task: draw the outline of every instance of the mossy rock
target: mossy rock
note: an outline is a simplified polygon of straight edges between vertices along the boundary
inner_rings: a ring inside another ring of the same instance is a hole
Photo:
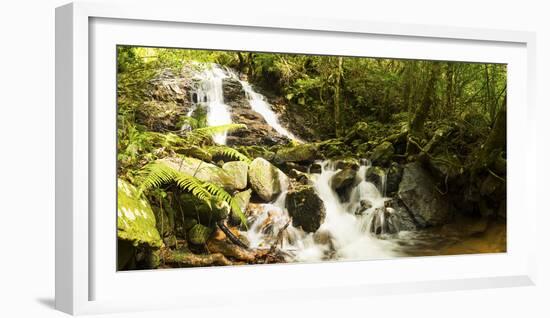
[[[350,157],[345,157],[347,158],[341,158],[334,161],[334,167],[337,169],[345,169],[358,170],[360,166],[360,162],[358,159]]]
[[[237,204],[243,213],[245,212],[250,201],[252,191],[253,190],[249,189],[245,191],[239,192],[233,196],[233,199]],[[230,220],[231,224],[237,225],[241,224],[241,218],[237,215],[231,212],[230,216]]]
[[[209,204],[189,193],[184,193],[179,196],[179,201],[182,207],[185,218],[185,220],[190,219],[195,219],[202,224],[207,225],[213,224],[218,221],[226,218],[229,216],[230,208],[226,202],[213,197],[209,203]]]
[[[156,219],[148,201],[144,198],[138,198],[136,188],[129,183],[121,179],[118,179],[117,192],[118,196],[117,205],[117,235],[119,239],[130,241],[135,246],[142,244],[146,244],[152,247],[162,247],[162,241],[159,233],[156,227]]]
[[[366,140],[368,139],[369,129],[370,131],[369,125],[365,122],[357,122],[349,131],[346,135],[344,139],[346,143],[350,143],[355,140]]]
[[[235,178],[223,169],[217,166],[200,160],[195,158],[187,157],[181,158],[172,157],[159,160],[158,161],[176,170],[189,175],[194,176],[200,180],[210,182],[220,186],[229,191],[234,191],[239,186]]]
[[[188,146],[184,147],[176,148],[176,152],[190,157],[193,157],[206,162],[210,162],[214,159],[213,158],[211,154],[205,150],[199,147],[195,146]]]
[[[264,201],[269,202],[276,198],[280,193],[288,188],[289,181],[287,176],[283,172],[266,160],[262,158],[257,158],[250,164],[248,173],[250,185],[256,194]]]
[[[319,152],[324,155],[325,158],[332,158],[341,157],[349,154],[349,149],[347,145],[343,141],[339,139],[330,139],[319,143]]]
[[[341,193],[346,191],[349,187],[353,185],[355,178],[356,174],[356,170],[350,169],[351,168],[346,168],[334,174],[330,180],[330,185],[336,192]]]
[[[388,164],[391,160],[393,155],[394,155],[395,151],[392,143],[388,141],[385,141],[380,144],[373,149],[370,158],[373,163],[373,164],[384,165]]]
[[[275,157],[275,152],[265,147],[261,146],[236,146],[235,149],[247,156],[247,157],[252,158],[262,157],[268,160],[273,160]]]
[[[312,163],[317,159],[321,159],[319,151],[319,145],[313,143],[307,144],[301,144],[291,147],[282,148],[277,151],[275,158],[275,162],[278,164],[289,162]]]
[[[209,227],[205,226],[201,224],[196,224],[189,230],[188,235],[188,239],[190,243],[197,245],[205,245],[209,238],[212,233],[212,229]]]
[[[246,162],[240,161],[233,161],[223,164],[222,169],[228,173],[229,175],[233,177],[236,189],[241,190],[246,188],[248,183],[248,170],[249,166]]]

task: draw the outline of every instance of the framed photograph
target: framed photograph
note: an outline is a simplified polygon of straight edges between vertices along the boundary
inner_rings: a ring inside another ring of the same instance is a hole
[[[78,3],[56,9],[56,308],[71,314],[230,304],[245,296],[250,302],[276,296],[278,301],[413,292],[533,285],[535,261],[533,247],[536,213],[534,193],[526,190],[535,180],[534,33],[317,19],[302,20],[277,16],[254,16],[209,12],[208,16],[193,15],[182,9]]]

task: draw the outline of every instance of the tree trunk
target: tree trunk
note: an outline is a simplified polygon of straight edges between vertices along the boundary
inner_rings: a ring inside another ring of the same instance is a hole
[[[420,150],[417,145],[420,145],[420,141],[424,138],[424,124],[428,116],[430,110],[433,106],[435,94],[435,86],[440,70],[440,66],[438,62],[431,62],[429,77],[424,93],[422,102],[416,110],[415,112],[409,128],[409,142],[407,146],[407,154],[415,154]]]
[[[506,121],[507,117],[506,106],[506,102],[507,98],[505,93],[502,106],[496,115],[496,118],[490,133],[482,147],[478,161],[478,168],[487,167],[491,165],[494,161],[497,155],[502,151],[506,151]]]
[[[341,116],[340,92],[341,79],[342,75],[343,63],[343,58],[338,56],[337,65],[337,70],[335,87],[334,92],[334,107],[335,129],[335,133],[337,137],[340,137],[342,133]]]
[[[448,112],[452,111],[453,102],[454,88],[454,73],[453,64],[449,61],[446,66],[446,79],[447,83],[446,92],[446,100],[445,111]]]

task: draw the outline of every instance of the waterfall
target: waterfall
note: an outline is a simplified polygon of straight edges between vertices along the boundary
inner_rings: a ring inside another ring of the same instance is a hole
[[[240,79],[238,75],[231,69],[227,68],[223,68],[219,65],[214,63],[209,63],[205,64],[197,64],[205,68],[205,69],[195,77],[199,80],[199,85],[195,93],[195,105],[188,111],[187,116],[191,116],[198,104],[206,105],[207,115],[207,122],[208,126],[213,126],[231,124],[232,122],[229,106],[224,103],[223,88],[223,80],[230,77],[238,81],[241,85],[245,93],[251,109],[260,114],[268,124],[270,126],[281,135],[293,140],[300,141],[298,138],[280,124],[278,117],[264,96],[253,89],[250,83]],[[227,133],[214,135],[214,141],[219,144],[226,144]]]
[[[207,112],[207,122],[208,126],[216,126],[230,124],[232,123],[231,114],[228,106],[224,103],[223,88],[223,79],[230,77],[225,71],[216,64],[208,64],[205,69],[198,76],[199,81],[199,86],[196,92],[197,103],[206,105]],[[213,136],[214,141],[218,144],[226,144],[227,133],[225,132]],[[188,115],[191,115],[192,109]]]
[[[358,260],[388,258],[398,256],[394,241],[381,239],[369,231],[376,212],[383,208],[386,200],[373,183],[366,181],[365,176],[369,165],[363,164],[357,171],[355,179],[355,185],[351,191],[348,202],[342,202],[339,196],[330,185],[331,178],[340,170],[335,168],[332,162],[326,161],[321,163],[322,169],[321,174],[310,174],[313,185],[317,193],[324,203],[326,210],[326,219],[316,233],[306,233],[299,228],[295,228],[291,224],[286,228],[281,250],[293,255],[295,261],[347,260]],[[248,230],[247,235],[252,247],[263,247],[268,248],[275,241],[275,237],[290,219],[284,205],[286,193],[282,193],[274,202],[266,204],[260,204],[261,213],[255,220]],[[365,209],[360,213],[356,212],[361,209]],[[367,201],[369,206],[364,206]]]
[[[261,115],[269,125],[273,128],[280,134],[292,140],[301,141],[289,131],[282,126],[279,121],[278,116],[272,109],[272,107],[266,100],[264,96],[254,91],[252,87],[248,82],[238,79],[242,86],[245,92],[248,99],[250,105],[252,109]]]

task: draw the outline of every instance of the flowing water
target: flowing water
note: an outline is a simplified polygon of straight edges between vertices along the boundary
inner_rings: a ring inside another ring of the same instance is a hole
[[[326,219],[316,233],[307,233],[298,228],[292,226],[285,204],[286,192],[281,193],[277,199],[267,204],[257,204],[255,211],[250,217],[252,222],[246,234],[252,248],[269,248],[276,244],[288,255],[288,261],[299,261],[312,262],[324,260],[356,260],[389,258],[410,255],[430,255],[499,252],[506,251],[506,224],[490,224],[482,235],[487,237],[474,236],[464,237],[457,234],[476,225],[470,221],[448,227],[411,232],[405,231],[390,235],[384,234],[385,213],[384,202],[388,200],[385,196],[385,175],[381,177],[379,188],[365,179],[369,165],[366,161],[357,169],[354,185],[347,200],[343,201],[330,184],[331,178],[339,171],[331,161],[321,162],[322,169],[320,173],[309,175],[315,190],[324,203],[326,210]],[[268,124],[280,134],[294,140],[300,140],[280,124],[278,117],[264,96],[256,92],[249,83],[243,80],[232,70],[222,68],[216,64],[207,64],[205,68],[197,77],[199,83],[196,93],[196,105],[188,112],[189,117],[198,105],[204,105],[207,111],[207,125],[212,126],[232,124],[230,107],[224,103],[223,88],[223,80],[230,77],[240,82],[251,108],[262,116]],[[214,141],[219,144],[226,144],[227,133],[214,135]],[[373,235],[373,227],[379,227],[381,232]],[[285,190],[289,185],[281,185]],[[355,213],[360,209],[363,213]]]
[[[207,122],[208,126],[216,126],[230,124],[232,123],[231,114],[228,106],[224,103],[223,88],[223,80],[229,76],[225,71],[216,64],[210,64],[198,76],[200,83],[196,92],[197,103],[202,103],[206,106],[207,112]],[[213,139],[218,144],[226,144],[227,132],[214,135]]]
[[[290,139],[299,141],[300,140],[289,131],[280,124],[277,114],[272,110],[272,106],[267,102],[265,97],[261,94],[254,91],[251,85],[247,82],[239,79],[239,83],[240,82],[245,92],[249,102],[251,108],[262,116],[266,122],[280,134]]]
[[[397,245],[391,241],[381,239],[370,232],[369,227],[373,219],[374,211],[378,208],[384,207],[384,198],[374,184],[365,180],[367,164],[362,165],[357,171],[355,183],[358,184],[351,190],[349,202],[341,202],[340,198],[330,185],[330,180],[338,171],[330,161],[324,161],[322,165],[322,170],[320,174],[310,174],[313,184],[317,193],[324,203],[326,211],[326,217],[324,222],[315,234],[307,233],[290,225],[286,228],[282,243],[282,249],[292,256],[294,261],[345,260],[372,259],[388,258],[400,255],[396,250]],[[290,221],[285,205],[286,193],[282,193],[275,201],[269,204],[261,204],[260,214],[247,232],[248,238],[251,243],[252,247],[268,247],[275,242],[277,234]],[[365,199],[373,205],[360,215],[354,214]]]
[[[208,126],[214,126],[230,124],[232,123],[230,107],[224,103],[223,88],[223,80],[230,77],[238,81],[241,85],[251,108],[262,116],[267,123],[281,135],[293,140],[299,141],[300,140],[280,124],[278,116],[273,110],[271,106],[263,95],[255,91],[247,81],[241,80],[237,74],[232,70],[227,68],[222,68],[217,64],[212,63],[203,65],[205,69],[196,77],[199,81],[199,86],[196,92],[196,103],[206,105],[207,115],[207,122]],[[214,136],[214,141],[219,144],[226,144],[227,133],[221,133]],[[196,104],[186,115],[191,116],[196,107]]]

